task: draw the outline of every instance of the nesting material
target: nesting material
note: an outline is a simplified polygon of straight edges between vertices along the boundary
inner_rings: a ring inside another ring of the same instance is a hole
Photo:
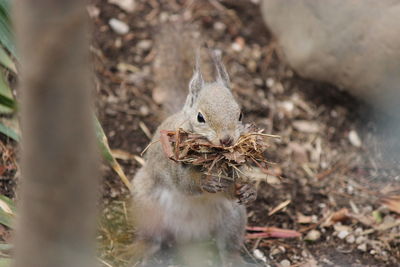
[[[268,141],[272,138],[279,138],[279,136],[271,135],[263,133],[263,130],[259,130],[255,126],[249,125],[246,129],[245,133],[240,136],[234,145],[226,147],[212,144],[206,139],[200,135],[187,132],[181,129],[174,131],[160,130],[160,139],[163,150],[167,157],[177,162],[197,166],[207,175],[236,180],[245,181],[251,180],[251,177],[246,177],[243,171],[243,168],[255,166],[266,172],[269,162],[265,157],[264,153],[268,148]]]

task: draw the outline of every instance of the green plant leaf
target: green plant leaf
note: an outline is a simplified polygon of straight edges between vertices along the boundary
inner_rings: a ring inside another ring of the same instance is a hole
[[[12,264],[12,259],[10,258],[0,258],[0,267],[10,267]]]
[[[10,10],[10,0],[0,0],[0,15],[5,16],[8,18],[9,18]]]
[[[8,50],[15,58],[15,50],[11,27],[10,16],[10,0],[0,0],[0,64],[10,70],[16,73],[16,68],[14,63],[12,59],[7,52]],[[14,111],[16,106],[14,101],[12,95],[10,88],[5,78],[4,73],[0,70],[0,113],[10,113]]]
[[[0,200],[4,202],[9,208],[10,211],[11,209],[11,213],[15,214],[16,210],[16,208],[15,204],[13,200],[3,195],[0,195]]]
[[[0,224],[2,224],[10,228],[12,228],[14,224],[14,217],[9,215],[9,214],[1,210],[0,211]]]
[[[0,68],[0,105],[1,105],[8,108],[13,111],[15,111],[16,107],[16,104],[12,96],[11,88],[10,88],[8,84],[5,80],[4,73],[3,73]]]
[[[4,117],[0,117],[0,133],[4,134],[6,136],[18,142],[21,140],[21,132],[18,118],[15,116],[2,116]]]
[[[10,138],[18,142],[20,141],[20,136],[16,131],[2,123],[1,121],[0,123],[0,133],[1,133]]]
[[[14,42],[14,40],[11,28],[10,13],[10,1],[8,0],[0,0],[0,44],[4,46],[14,57],[16,56]]]
[[[12,200],[7,197],[3,195],[0,195],[0,223],[8,227],[12,228],[14,226],[13,225],[15,214],[16,209],[14,204]]]
[[[0,68],[0,96],[3,96],[5,101],[2,101],[6,103],[6,105],[5,106],[0,100],[0,113],[4,114],[8,114],[13,112],[14,110],[15,109],[7,106],[7,105],[11,105],[10,99],[13,101],[11,98],[11,90],[4,78],[3,75],[3,73]],[[12,104],[13,107],[16,104]]]
[[[110,165],[118,175],[122,181],[130,191],[131,188],[130,183],[128,179],[120,165],[115,158],[112,153],[106,136],[98,119],[95,116],[95,124],[96,134],[101,150],[102,154],[105,159]]]
[[[0,243],[0,251],[7,251],[13,249],[13,244],[4,243]]]
[[[0,92],[0,105],[2,105],[11,109],[14,110],[16,109],[16,105],[14,100],[11,98],[1,94]]]
[[[4,74],[0,68],[0,113],[10,113],[16,110],[16,103],[13,98],[12,95],[11,89],[8,84],[5,80]]]
[[[0,99],[0,114],[9,114],[14,112],[14,109],[7,106],[8,105],[12,103],[6,98],[8,97],[4,96],[5,93],[10,91],[10,87],[9,89],[8,84],[5,83],[2,77],[1,78],[2,73],[0,71],[0,98],[2,97],[7,101],[3,101],[8,104],[6,105],[4,105]]]
[[[12,59],[11,58],[7,53],[4,48],[0,46],[0,65],[2,65],[6,68],[14,72],[15,73],[17,73],[16,67]]]

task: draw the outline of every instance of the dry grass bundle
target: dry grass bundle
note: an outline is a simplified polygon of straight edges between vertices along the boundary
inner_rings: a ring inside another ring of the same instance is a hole
[[[242,170],[243,167],[256,166],[265,172],[269,163],[263,154],[268,149],[268,139],[273,138],[279,138],[279,136],[271,135],[263,133],[263,130],[259,130],[250,124],[246,129],[245,133],[240,136],[236,143],[231,146],[226,147],[212,144],[201,135],[190,133],[180,129],[174,131],[160,130],[160,139],[164,152],[168,158],[175,161],[200,167],[203,172],[207,175],[236,180],[247,181],[252,178],[246,177]]]

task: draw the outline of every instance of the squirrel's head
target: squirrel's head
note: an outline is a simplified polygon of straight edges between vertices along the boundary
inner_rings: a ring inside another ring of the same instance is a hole
[[[199,56],[197,56],[195,70],[189,85],[189,93],[183,110],[188,119],[188,123],[191,131],[204,136],[211,142],[216,145],[230,146],[236,142],[240,135],[243,129],[242,117],[243,117],[240,107],[234,98],[230,88],[230,80],[225,68],[220,59],[220,57],[215,51],[212,56],[216,71],[216,77],[215,82],[209,83],[205,83],[200,70],[199,61]]]

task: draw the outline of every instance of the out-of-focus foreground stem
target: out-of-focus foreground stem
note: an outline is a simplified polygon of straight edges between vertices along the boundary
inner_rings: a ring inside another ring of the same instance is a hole
[[[15,267],[49,267],[94,266],[94,237],[96,221],[96,208],[98,161],[90,97],[91,91],[89,76],[87,25],[85,10],[85,1],[77,0],[14,0],[14,22],[16,27],[18,52],[21,65],[20,92],[22,96],[21,108],[22,122],[22,173],[16,234]]]

